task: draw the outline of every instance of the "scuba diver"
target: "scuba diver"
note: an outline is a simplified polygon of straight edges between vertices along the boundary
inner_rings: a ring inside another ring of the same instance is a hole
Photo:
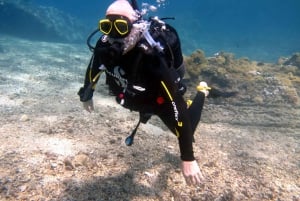
[[[88,38],[89,47],[93,50],[93,54],[87,68],[84,84],[80,89],[78,93],[85,109],[90,112],[94,111],[93,98],[93,94],[97,82],[102,74],[105,74],[108,87],[110,94],[116,97],[116,101],[124,107],[130,110],[139,112],[140,116],[139,122],[131,135],[127,137],[125,142],[129,147],[133,142],[134,136],[140,123],[145,123],[150,119],[152,115],[157,115],[170,130],[173,133],[177,136],[181,155],[181,169],[187,184],[199,185],[204,179],[198,164],[194,157],[193,146],[194,139],[193,135],[200,120],[202,110],[205,98],[208,94],[210,89],[205,82],[200,82],[197,88],[197,93],[191,104],[185,101],[183,95],[186,91],[186,87],[182,81],[185,70],[181,48],[180,40],[176,31],[174,28],[161,19],[154,17],[147,20],[142,19],[141,14],[138,9],[135,0],[131,3],[126,0],[116,0],[106,9],[106,17],[99,21],[99,29],[103,34],[97,42],[95,47],[90,46]]]

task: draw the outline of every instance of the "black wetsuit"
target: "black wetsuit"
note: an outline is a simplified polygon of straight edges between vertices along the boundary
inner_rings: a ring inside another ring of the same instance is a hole
[[[95,85],[102,71],[106,74],[106,81],[112,94],[116,96],[116,100],[126,108],[131,110],[138,111],[142,114],[153,114],[158,115],[165,124],[178,138],[181,155],[181,159],[185,161],[190,161],[194,160],[193,147],[193,134],[200,119],[202,109],[204,101],[204,94],[200,92],[197,93],[192,105],[188,108],[180,89],[182,86],[178,81],[179,75],[177,67],[184,68],[179,39],[176,32],[172,28],[169,34],[176,43],[173,47],[173,51],[171,56],[167,51],[159,52],[155,50],[149,51],[141,48],[146,42],[144,41],[140,42],[131,50],[124,55],[121,55],[115,52],[116,47],[105,40],[105,36],[101,37],[97,43],[86,73],[84,86],[79,91],[80,100],[84,102],[91,99]],[[162,46],[166,48],[170,44],[165,44],[161,39]]]

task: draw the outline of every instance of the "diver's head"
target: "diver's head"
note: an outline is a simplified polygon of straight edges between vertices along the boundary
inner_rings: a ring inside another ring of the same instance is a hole
[[[107,35],[112,38],[123,38],[127,36],[130,33],[132,26],[133,23],[138,20],[138,15],[136,11],[135,11],[127,0],[116,0],[107,8],[106,13],[106,18],[99,21],[99,28],[101,32]]]

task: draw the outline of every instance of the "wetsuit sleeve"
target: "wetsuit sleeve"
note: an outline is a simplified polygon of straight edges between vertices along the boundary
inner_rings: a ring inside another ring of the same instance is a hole
[[[102,72],[104,72],[103,69],[100,68],[102,64],[100,57],[95,50],[91,58],[85,74],[84,86],[80,88],[78,94],[80,97],[80,101],[85,102],[92,99],[94,90],[95,90],[96,85]],[[101,42],[98,42],[95,49],[97,49],[100,45],[101,47]]]
[[[165,119],[164,121],[167,125],[178,138],[181,155],[181,159],[185,161],[191,161],[195,160],[193,150],[193,132],[189,115],[186,102],[182,96],[179,92],[178,87],[174,80],[178,75],[175,69],[171,68],[163,67],[159,68],[164,70],[161,71],[161,81],[160,85],[166,100],[167,107],[172,109],[165,111],[169,111],[169,114],[165,114],[163,115]],[[163,58],[161,60],[161,65],[165,66]]]

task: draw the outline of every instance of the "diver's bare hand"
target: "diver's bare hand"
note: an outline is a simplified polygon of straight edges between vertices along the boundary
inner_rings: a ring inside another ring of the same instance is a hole
[[[202,174],[198,164],[196,160],[192,161],[182,161],[182,172],[187,184],[190,185],[200,185],[204,179],[204,178]]]
[[[89,100],[85,102],[83,102],[83,106],[86,111],[90,112],[94,111],[94,106],[92,98],[91,100]]]

